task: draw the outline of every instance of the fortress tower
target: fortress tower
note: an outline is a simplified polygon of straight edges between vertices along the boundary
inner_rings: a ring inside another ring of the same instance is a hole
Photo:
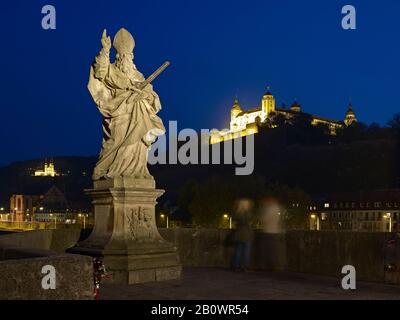
[[[268,90],[264,95],[262,99],[262,110],[265,115],[265,118],[267,118],[270,114],[275,112],[275,99],[271,92]]]
[[[345,125],[348,126],[352,125],[352,124],[357,122],[356,115],[355,117],[355,112],[353,111],[353,107],[351,103],[351,101],[348,108],[348,112],[347,110],[346,115],[344,121]]]

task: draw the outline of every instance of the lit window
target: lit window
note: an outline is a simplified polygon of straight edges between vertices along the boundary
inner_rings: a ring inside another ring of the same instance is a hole
[[[329,203],[325,203],[324,206],[325,208],[329,208],[330,206],[330,204]]]

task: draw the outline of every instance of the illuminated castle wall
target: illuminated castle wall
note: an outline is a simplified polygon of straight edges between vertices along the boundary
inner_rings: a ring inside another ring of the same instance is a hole
[[[274,96],[269,91],[262,96],[261,107],[259,107],[245,111],[240,106],[238,99],[236,99],[231,110],[231,115],[230,128],[221,131],[215,130],[211,132],[211,142],[212,144],[252,134],[258,133],[258,125],[264,123],[269,119],[277,115],[283,115],[286,119],[290,119],[303,112],[299,103],[295,101],[289,109],[283,108],[276,108],[276,104]],[[324,125],[328,127],[330,134],[335,135],[337,130],[346,126],[348,126],[357,121],[356,117],[351,104],[350,104],[347,112],[344,121],[337,121],[313,115],[309,115],[311,120],[311,125]]]

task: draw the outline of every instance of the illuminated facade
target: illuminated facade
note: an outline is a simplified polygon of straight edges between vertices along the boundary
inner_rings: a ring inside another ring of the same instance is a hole
[[[55,169],[54,163],[52,161],[49,163],[45,162],[43,170],[36,170],[34,176],[39,177],[52,177],[59,176]]]
[[[351,104],[350,104],[347,112],[344,121],[337,121],[320,117],[314,115],[306,114],[302,111],[301,106],[296,100],[288,110],[285,107],[277,108],[274,96],[268,91],[262,98],[260,107],[255,108],[245,111],[242,109],[238,99],[235,99],[231,112],[230,128],[221,131],[215,130],[211,132],[211,142],[212,144],[252,134],[258,133],[258,129],[259,125],[264,123],[278,115],[283,115],[286,119],[290,119],[300,114],[304,114],[310,117],[312,126],[325,125],[329,130],[330,134],[335,135],[337,130],[342,128],[345,126],[349,126],[357,121],[356,117]]]
[[[319,230],[337,230],[357,232],[390,232],[394,231],[398,232],[400,229],[400,189],[388,189],[386,190],[363,191],[352,193],[333,194],[313,204],[310,208],[310,213],[312,229],[316,230],[315,225],[318,223],[320,227]]]
[[[10,220],[14,222],[18,222],[29,221],[33,216],[35,212],[35,203],[38,201],[39,197],[19,194],[11,195],[10,202],[10,214],[7,220]]]

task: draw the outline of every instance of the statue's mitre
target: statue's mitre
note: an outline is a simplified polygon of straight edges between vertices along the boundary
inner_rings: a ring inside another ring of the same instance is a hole
[[[121,28],[117,33],[114,38],[114,41],[113,45],[119,54],[128,54],[132,53],[135,46],[135,42],[133,37],[130,32],[125,29],[126,28]]]

